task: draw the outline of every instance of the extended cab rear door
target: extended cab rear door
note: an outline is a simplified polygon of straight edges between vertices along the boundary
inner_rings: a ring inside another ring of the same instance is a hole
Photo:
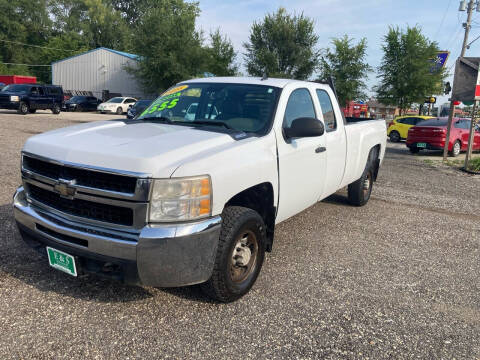
[[[315,90],[316,94],[317,106],[319,106],[318,112],[325,125],[326,155],[326,172],[328,175],[325,180],[324,190],[318,200],[326,197],[336,192],[339,188],[344,175],[347,149],[347,145],[343,119],[339,106],[332,90],[328,87],[324,87],[318,86]]]
[[[286,139],[283,132],[284,128],[289,127],[293,120],[303,117],[319,118],[315,108],[313,100],[315,95],[313,85],[303,84],[299,87],[292,84],[284,88],[277,109],[277,115],[284,115],[282,120],[277,119],[275,130],[277,140],[279,175],[279,201],[277,217],[278,223],[316,203],[322,192],[326,177],[325,136]]]

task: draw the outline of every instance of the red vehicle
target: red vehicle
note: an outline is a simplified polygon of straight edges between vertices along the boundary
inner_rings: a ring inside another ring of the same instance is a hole
[[[429,119],[421,122],[409,129],[406,145],[412,153],[416,153],[423,149],[436,150],[443,150],[445,144],[448,118],[442,118]],[[458,156],[461,151],[466,151],[468,146],[468,139],[471,120],[462,118],[454,118],[452,124],[448,148],[451,156]],[[473,150],[480,150],[480,129],[477,124],[475,131]]]
[[[14,84],[29,84],[36,83],[36,77],[34,76],[13,75],[0,75],[0,82],[4,83],[5,85]]]

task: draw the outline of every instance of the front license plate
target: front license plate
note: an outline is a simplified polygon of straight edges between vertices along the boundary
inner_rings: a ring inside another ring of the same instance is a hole
[[[74,257],[64,252],[48,247],[46,247],[50,266],[56,269],[64,272],[68,274],[77,277],[77,272]]]
[[[417,147],[420,148],[426,148],[427,144],[425,143],[417,143]]]

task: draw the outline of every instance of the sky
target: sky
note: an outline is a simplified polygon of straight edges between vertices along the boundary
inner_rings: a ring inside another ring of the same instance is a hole
[[[453,66],[461,51],[464,33],[462,23],[466,21],[467,12],[458,12],[459,0],[301,0],[297,1],[275,0],[199,0],[201,12],[197,25],[206,33],[217,28],[231,39],[238,54],[237,60],[242,65],[244,49],[242,45],[248,38],[251,24],[255,21],[261,21],[266,13],[273,13],[281,6],[286,8],[288,12],[303,13],[314,20],[316,33],[319,37],[318,48],[330,48],[332,38],[340,37],[346,34],[355,39],[367,38],[368,46],[367,62],[375,69],[379,66],[382,56],[381,43],[390,26],[397,26],[401,28],[418,25],[422,28],[423,34],[430,39],[437,42],[441,50],[451,51],[447,64],[453,74]],[[473,40],[480,35],[480,13],[474,12],[469,41]],[[467,51],[465,56],[478,56],[480,49],[480,39]],[[376,73],[372,72],[368,78],[369,94],[373,94],[371,89],[377,82]],[[441,104],[449,99],[445,96],[437,97],[437,104]]]

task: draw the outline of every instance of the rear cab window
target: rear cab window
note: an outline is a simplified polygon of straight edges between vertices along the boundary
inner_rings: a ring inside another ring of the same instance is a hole
[[[326,132],[331,132],[337,130],[337,123],[332,102],[330,97],[325,90],[318,89],[316,90],[317,96],[319,101],[324,120]]]

